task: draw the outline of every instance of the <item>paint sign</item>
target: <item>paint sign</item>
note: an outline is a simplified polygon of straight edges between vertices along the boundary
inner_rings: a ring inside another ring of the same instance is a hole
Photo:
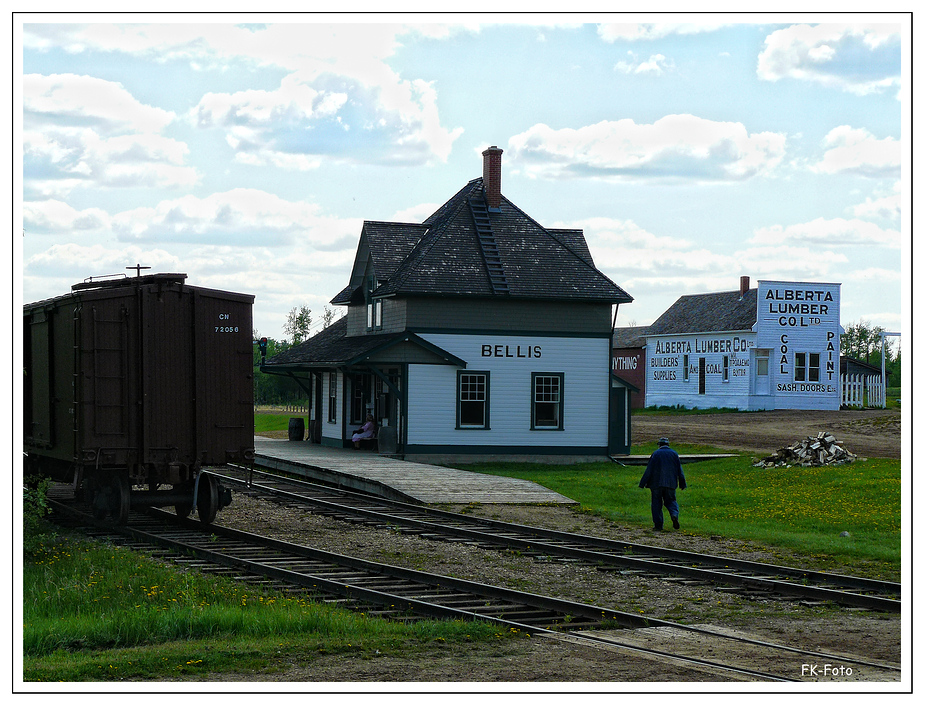
[[[757,347],[771,349],[771,364],[773,372],[773,394],[780,396],[802,396],[812,408],[830,407],[837,409],[838,389],[840,318],[840,284],[767,281],[760,281],[758,286]]]

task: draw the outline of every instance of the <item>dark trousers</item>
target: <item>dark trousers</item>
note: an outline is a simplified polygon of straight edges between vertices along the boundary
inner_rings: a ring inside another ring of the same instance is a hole
[[[679,508],[676,498],[676,489],[667,487],[654,487],[650,489],[651,491],[651,509],[653,521],[655,528],[662,529],[664,523],[664,519],[662,511],[662,506],[668,509],[669,515],[672,517],[677,518],[679,514]]]

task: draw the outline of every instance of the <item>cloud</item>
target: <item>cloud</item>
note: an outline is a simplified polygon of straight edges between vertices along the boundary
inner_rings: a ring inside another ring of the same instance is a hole
[[[669,70],[674,70],[674,63],[661,54],[651,55],[647,61],[639,61],[634,52],[628,52],[629,60],[619,62],[614,66],[614,70],[626,74],[647,74],[662,75],[666,69]]]
[[[811,82],[860,95],[865,95],[899,87],[900,26],[896,24],[855,25],[827,23],[816,25],[794,25],[771,33],[765,40],[764,47],[758,58],[758,77],[764,80],[775,81],[785,78]]]
[[[901,246],[901,235],[899,231],[891,229],[885,229],[873,223],[855,218],[851,219],[838,218],[828,219],[820,217],[808,222],[795,224],[787,226],[777,225],[756,229],[755,233],[749,242],[764,245],[799,243],[806,245],[814,245],[833,247],[841,246],[882,247],[898,250]]]
[[[119,84],[93,77],[70,74],[41,75],[29,74],[23,80],[23,149],[25,192],[29,197],[63,197],[76,188],[168,187],[190,186],[199,182],[200,174],[184,163],[189,151],[185,143],[159,134],[176,118],[171,112],[142,104]]]
[[[133,97],[121,84],[94,77],[71,74],[55,74],[51,75],[27,74],[22,79],[24,122],[42,127],[58,125],[77,124],[105,134],[140,133],[159,133],[176,117],[172,112],[143,104]]]
[[[748,275],[753,279],[799,279],[807,281],[826,281],[849,262],[846,254],[805,243],[759,243],[733,251],[726,251],[722,245],[711,247],[691,240],[654,234],[630,220],[596,217],[581,220],[553,223],[550,228],[582,228],[596,266],[634,297],[634,303],[621,311],[624,317],[635,318],[640,324],[652,321],[680,296],[700,292],[729,291],[738,287],[740,275]]]
[[[355,248],[362,226],[362,219],[327,216],[316,203],[288,201],[268,192],[246,188],[237,188],[203,197],[190,195],[162,201],[152,207],[139,207],[111,215],[101,208],[78,209],[60,200],[31,201],[23,203],[23,221],[26,234],[39,236],[66,234],[70,237],[81,235],[114,238],[120,242],[149,247],[158,243],[177,243],[237,246],[254,249],[264,247],[297,247],[308,252],[327,251],[335,252]]]
[[[888,283],[901,283],[902,275],[899,270],[892,270],[884,268],[878,268],[872,267],[846,272],[844,275],[844,279],[855,282],[865,283],[865,285]]]
[[[57,44],[72,52],[94,50],[137,55],[160,62],[185,61],[198,71],[274,69],[285,73],[277,89],[209,93],[184,117],[200,128],[222,130],[240,163],[305,171],[319,167],[321,154],[359,163],[418,165],[446,161],[462,129],[442,126],[439,114],[436,87],[432,82],[400,76],[386,62],[400,46],[402,35],[413,34],[439,40],[457,32],[443,25],[281,23],[272,25],[192,24],[26,26],[26,45],[42,49]]]
[[[52,296],[68,293],[73,284],[84,281],[88,278],[109,275],[128,275],[126,267],[137,262],[152,267],[153,271],[164,272],[181,272],[179,258],[159,248],[148,249],[136,246],[121,246],[112,249],[101,244],[87,245],[69,242],[55,244],[43,251],[37,253],[24,260],[22,272],[23,302],[29,302]]]
[[[600,38],[606,42],[611,43],[618,41],[638,41],[660,39],[672,35],[689,35],[715,31],[725,25],[718,24],[669,23],[610,23],[598,25],[597,31]]]
[[[828,174],[846,173],[875,178],[899,178],[901,169],[902,149],[901,142],[891,137],[878,139],[865,129],[843,125],[830,131],[824,139],[823,144],[827,149],[821,161],[812,167],[813,171]]]
[[[361,219],[342,219],[323,215],[318,205],[306,202],[293,202],[257,189],[237,188],[226,192],[216,193],[202,198],[190,195],[161,202],[154,207],[143,207],[122,212],[111,217],[112,231],[120,241],[130,243],[177,242],[233,245],[249,247],[296,246],[308,250],[334,250],[354,246],[362,225]]]
[[[900,221],[902,199],[900,182],[896,182],[892,194],[881,196],[875,198],[867,197],[864,203],[853,206],[850,211],[855,217],[867,220],[880,220],[897,223]]]
[[[741,123],[711,121],[691,115],[668,115],[651,124],[637,124],[632,120],[606,121],[576,129],[555,130],[544,124],[538,124],[509,139],[509,152],[512,166],[531,177],[560,178],[591,177],[613,180],[624,179],[686,179],[698,181],[737,181],[768,173],[779,164],[784,155],[786,138],[783,134],[767,132],[749,134]]]

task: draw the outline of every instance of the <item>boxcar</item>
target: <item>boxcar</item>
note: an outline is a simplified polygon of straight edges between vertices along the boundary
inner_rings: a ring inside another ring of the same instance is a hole
[[[72,482],[101,518],[109,515],[124,523],[131,506],[173,506],[184,516],[196,508],[202,521],[211,522],[219,509],[230,501],[230,495],[205,468],[253,460],[253,411],[252,296],[186,285],[186,274],[155,274],[77,283],[69,294],[24,306],[24,445],[26,473]]]

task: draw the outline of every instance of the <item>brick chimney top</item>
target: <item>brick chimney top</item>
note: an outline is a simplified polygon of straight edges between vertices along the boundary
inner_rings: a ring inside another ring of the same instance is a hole
[[[750,276],[740,276],[740,286],[739,288],[740,292],[740,296],[744,296],[746,292],[750,289]]]
[[[500,209],[501,197],[501,156],[504,151],[496,146],[492,146],[482,152],[483,160],[483,186],[485,191],[488,208],[497,210]]]

